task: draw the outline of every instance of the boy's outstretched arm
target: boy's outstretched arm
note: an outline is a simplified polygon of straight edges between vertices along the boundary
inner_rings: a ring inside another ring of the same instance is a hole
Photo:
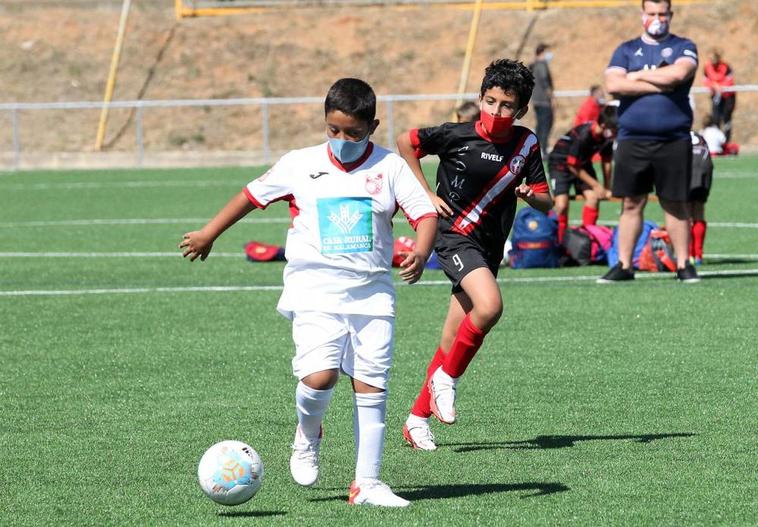
[[[435,191],[431,189],[424,175],[421,165],[411,141],[409,132],[403,132],[397,138],[398,153],[406,162],[428,195],[439,215],[447,218],[453,214],[452,210],[443,199],[438,196]]]
[[[521,183],[515,190],[516,196],[524,201],[533,208],[534,208],[546,214],[553,206],[553,201],[549,192],[535,192],[527,183]]]
[[[423,273],[425,266],[433,248],[437,227],[437,216],[422,219],[416,226],[416,246],[414,251],[410,252],[400,264],[401,270],[399,274],[402,279],[408,283],[412,284],[418,281]]]
[[[189,257],[192,262],[200,256],[201,262],[206,259],[212,248],[213,242],[227,229],[255,208],[244,192],[240,192],[231,199],[201,230],[185,233],[179,247],[183,252],[183,257]]]

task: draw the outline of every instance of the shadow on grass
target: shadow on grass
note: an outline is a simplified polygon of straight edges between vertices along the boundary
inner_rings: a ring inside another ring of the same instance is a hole
[[[699,274],[700,278],[704,280],[716,279],[731,278],[738,278],[753,277],[758,276],[758,271],[744,270],[745,271],[738,270],[733,271],[711,271],[715,274],[711,274],[707,271],[701,271]]]
[[[393,487],[394,491],[400,496],[411,501],[430,499],[446,499],[497,493],[524,491],[533,491],[528,494],[520,497],[525,498],[552,494],[571,490],[565,485],[554,482],[528,482],[524,483],[502,484],[472,484],[442,485]],[[310,499],[309,501],[316,502],[341,500],[346,502],[349,497],[345,494],[341,495]]]
[[[731,257],[723,256],[725,257],[710,257],[706,258],[707,263],[720,264],[747,264],[754,263],[758,262],[755,258],[751,258]]]
[[[260,518],[278,516],[283,516],[287,514],[283,511],[223,511],[218,513],[218,516],[225,517],[247,517]]]
[[[531,449],[553,449],[574,447],[576,443],[581,441],[612,440],[630,440],[640,443],[649,443],[656,440],[695,436],[695,433],[666,433],[662,434],[618,435],[552,435],[538,436],[533,439],[522,441],[513,441],[482,443],[457,443],[447,444],[443,446],[458,447],[453,449],[458,452],[469,452],[483,450],[508,449],[514,450]]]

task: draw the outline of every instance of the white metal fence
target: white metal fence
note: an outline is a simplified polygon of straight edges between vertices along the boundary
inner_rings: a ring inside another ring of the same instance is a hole
[[[261,144],[260,161],[265,164],[272,163],[274,155],[271,146],[271,125],[270,108],[274,106],[299,105],[323,105],[323,97],[298,97],[296,98],[245,98],[221,99],[155,100],[114,101],[108,104],[109,109],[131,109],[135,110],[134,125],[135,150],[131,165],[140,167],[145,165],[145,129],[143,117],[146,109],[156,108],[221,107],[251,107],[255,106],[260,108]],[[17,170],[22,168],[22,154],[25,148],[21,141],[23,122],[22,114],[26,112],[40,112],[56,110],[98,110],[104,107],[102,102],[57,102],[53,103],[0,103],[0,113],[8,116],[11,150],[9,158],[4,162],[0,159],[0,170],[5,169]],[[461,98],[459,94],[437,94],[415,95],[384,95],[377,98],[384,110],[382,117],[386,137],[385,145],[394,145],[397,132],[395,124],[395,104],[401,102],[426,101],[455,101]],[[575,90],[557,91],[555,95],[557,99],[566,98],[587,97],[587,90]],[[733,86],[732,91],[741,92],[758,92],[758,85]],[[692,88],[693,94],[708,94],[707,88]],[[469,100],[478,97],[478,93],[467,93],[462,98]]]

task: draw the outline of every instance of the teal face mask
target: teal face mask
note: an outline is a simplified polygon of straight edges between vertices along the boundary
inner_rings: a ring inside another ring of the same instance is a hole
[[[352,141],[335,138],[330,138],[328,139],[331,150],[335,158],[336,158],[342,163],[350,163],[355,161],[363,155],[367,148],[369,140],[370,134],[367,134],[361,141]]]

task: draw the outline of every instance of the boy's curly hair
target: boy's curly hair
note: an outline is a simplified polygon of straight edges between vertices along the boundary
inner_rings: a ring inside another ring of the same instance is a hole
[[[517,95],[519,108],[526,106],[531,98],[532,93],[534,86],[534,78],[530,70],[521,62],[509,59],[499,59],[494,61],[485,69],[485,74],[481,86],[480,94],[482,97],[487,90],[494,87],[498,87],[505,92],[511,91]]]

